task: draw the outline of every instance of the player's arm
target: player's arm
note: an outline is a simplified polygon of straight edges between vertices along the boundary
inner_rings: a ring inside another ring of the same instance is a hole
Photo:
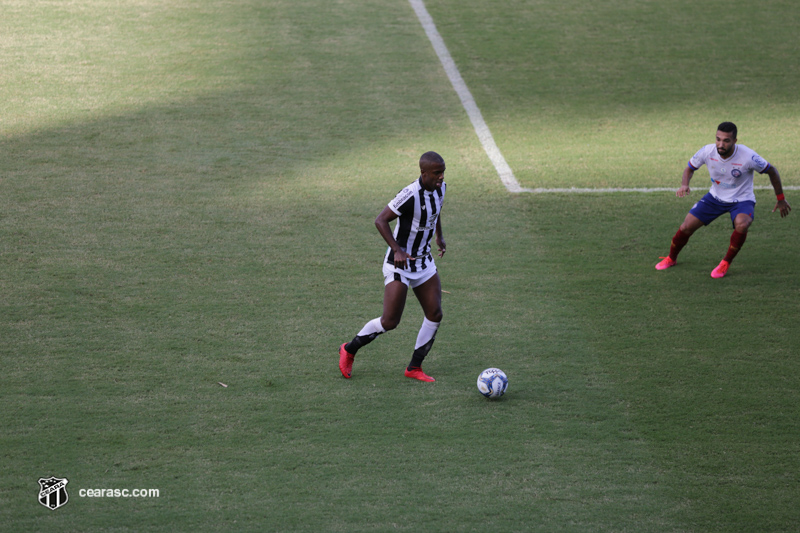
[[[394,265],[398,268],[405,268],[408,259],[415,260],[416,258],[409,256],[400,246],[395,239],[390,224],[394,220],[399,216],[387,205],[381,212],[375,220],[375,225],[379,233],[394,252]]]
[[[676,196],[681,197],[687,196],[691,191],[690,186],[690,182],[693,176],[695,169],[691,165],[687,165],[684,169],[681,180],[681,184],[680,188],[676,192]]]
[[[441,213],[440,213],[437,220],[436,228],[435,232],[436,236],[436,242],[439,252],[439,257],[443,257],[446,251],[446,245],[445,241],[443,237],[442,220]]]
[[[778,200],[772,212],[779,211],[782,217],[787,216],[791,210],[791,207],[785,199],[783,192],[782,183],[779,173],[774,166],[770,165],[765,172],[769,177],[775,193]]]

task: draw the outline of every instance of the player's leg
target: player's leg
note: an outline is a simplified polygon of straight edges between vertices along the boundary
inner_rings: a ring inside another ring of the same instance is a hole
[[[373,341],[381,334],[396,328],[401,319],[405,304],[408,288],[404,282],[399,280],[388,281],[385,285],[383,305],[383,314],[379,317],[369,321],[364,326],[349,343],[342,344],[339,351],[340,359],[339,366],[343,376],[347,378],[351,376],[354,357],[359,349]]]
[[[383,313],[380,319],[381,324],[385,331],[389,331],[394,329],[400,324],[406,301],[408,289],[407,284],[401,281],[396,280],[389,283],[385,286],[383,305]]]
[[[426,281],[413,289],[415,295],[420,303],[426,319],[436,323],[442,322],[443,314],[441,303],[442,298],[441,281],[437,271]]]
[[[738,212],[733,218],[733,222],[734,230],[746,234],[753,222],[753,215],[750,213]]]
[[[745,241],[750,227],[753,221],[752,216],[746,213],[739,212],[734,218],[733,222],[734,226],[734,230],[731,236],[729,247],[724,260],[730,263],[738,253]]]
[[[687,239],[696,231],[702,227],[707,224],[690,211],[686,216],[683,222],[679,228],[679,231],[685,235]]]
[[[752,207],[744,205],[731,212],[731,216],[734,228],[730,238],[729,247],[724,258],[711,274],[712,278],[720,278],[725,276],[730,264],[739,252],[747,237],[748,231],[753,221],[754,203]]]
[[[683,222],[672,239],[669,255],[663,258],[656,266],[656,270],[663,270],[676,264],[677,257],[680,252],[687,243],[689,239],[694,232],[705,224],[696,216],[690,211],[686,216]]]
[[[345,350],[350,354],[355,355],[359,349],[373,341],[378,335],[396,328],[400,321],[402,316],[405,304],[408,288],[402,281],[395,280],[388,283],[385,286],[383,305],[383,314],[379,317],[369,321],[358,333],[351,342],[345,345]]]
[[[441,305],[441,282],[437,272],[431,278],[413,289],[416,296],[419,301],[424,313],[424,318],[418,334],[411,360],[406,370],[406,376],[425,381],[435,381],[432,377],[425,375],[421,369],[422,363],[432,347],[443,316]]]

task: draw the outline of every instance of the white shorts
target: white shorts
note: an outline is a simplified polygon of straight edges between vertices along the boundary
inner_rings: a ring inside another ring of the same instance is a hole
[[[388,263],[384,263],[383,268],[384,282],[385,286],[394,281],[400,281],[412,289],[421,285],[437,274],[437,268],[432,257],[430,261],[423,270],[415,272],[399,269]]]

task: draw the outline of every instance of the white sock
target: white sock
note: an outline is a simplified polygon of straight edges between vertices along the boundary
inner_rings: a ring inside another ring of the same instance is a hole
[[[425,345],[433,339],[434,339],[441,322],[434,322],[430,321],[426,318],[424,318],[422,325],[419,331],[415,346],[415,350]]]
[[[382,326],[380,316],[368,322],[357,335],[360,336],[376,336],[385,332],[386,331]]]

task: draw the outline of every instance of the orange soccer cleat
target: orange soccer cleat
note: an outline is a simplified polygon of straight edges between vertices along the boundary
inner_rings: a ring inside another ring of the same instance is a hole
[[[721,278],[725,276],[728,270],[730,264],[727,260],[722,260],[717,267],[713,269],[711,273],[711,277],[716,279]]]
[[[424,373],[421,368],[417,367],[411,370],[405,369],[405,376],[409,378],[415,379],[426,382],[435,382],[434,378]]]
[[[672,259],[669,257],[661,257],[662,261],[661,261],[655,266],[656,270],[664,270],[673,266],[676,264],[676,260]]]
[[[343,376],[348,379],[351,377],[353,363],[354,359],[354,355],[346,351],[345,347],[347,343],[343,343],[339,349],[339,368]]]

